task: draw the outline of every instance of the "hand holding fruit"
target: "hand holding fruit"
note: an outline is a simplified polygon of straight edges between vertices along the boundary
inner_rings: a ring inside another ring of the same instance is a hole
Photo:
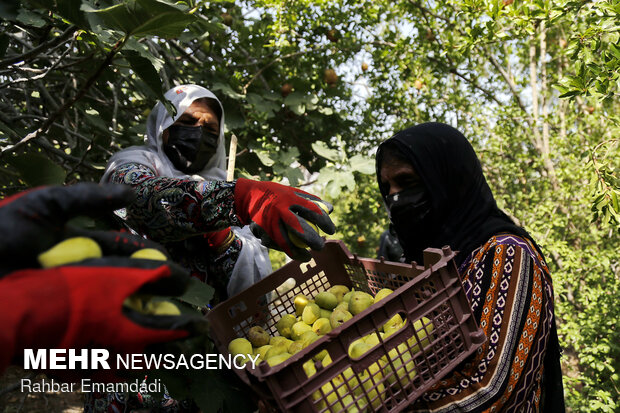
[[[66,238],[71,230],[65,225],[68,220],[79,215],[100,216],[126,205],[134,199],[135,195],[132,189],[123,185],[99,185],[92,183],[82,183],[70,186],[54,186],[37,188],[12,196],[0,201],[0,233],[5,234],[0,240],[0,275],[21,268],[38,268],[37,255]]]
[[[292,258],[307,261],[312,257],[305,247],[317,250],[323,249],[324,241],[316,230],[316,226],[328,234],[335,233],[335,227],[328,214],[333,209],[330,204],[302,190],[272,182],[255,181],[241,178],[236,181],[235,188],[235,210],[241,222],[245,225],[249,224],[255,236],[259,237],[264,245],[270,248],[280,249]]]

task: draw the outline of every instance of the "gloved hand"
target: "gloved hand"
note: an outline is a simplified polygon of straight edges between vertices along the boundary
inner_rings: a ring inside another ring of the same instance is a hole
[[[106,258],[86,260],[76,264],[44,269],[27,269],[14,272],[0,279],[0,312],[1,316],[0,343],[0,372],[11,362],[22,357],[24,348],[105,348],[110,350],[110,368],[115,366],[116,354],[144,353],[149,346],[166,343],[193,335],[205,335],[206,327],[204,319],[198,315],[155,315],[143,314],[124,306],[125,299],[133,294],[176,296],[183,293],[189,281],[188,272],[171,262],[115,257]]]
[[[111,184],[101,185],[93,183],[80,183],[69,186],[54,186],[37,188],[12,196],[0,201],[0,234],[4,234],[0,239],[0,276],[16,269],[38,267],[36,256],[65,238],[81,234],[95,239],[100,245],[105,255],[115,254],[129,255],[125,252],[147,247],[162,248],[139,237],[121,233],[99,232],[70,229],[65,225],[68,220],[78,215],[99,216],[124,206],[135,198],[134,190],[124,185]]]
[[[241,178],[236,181],[234,194],[236,214],[244,225],[249,225],[252,231],[266,247],[282,250],[293,259],[308,261],[311,257],[309,251],[294,244],[289,236],[289,232],[293,233],[312,249],[319,250],[324,247],[324,240],[308,223],[313,223],[326,233],[332,235],[335,231],[335,227],[328,214],[334,209],[331,205],[317,197],[299,189],[272,182],[255,181]],[[325,204],[328,212],[319,207],[319,203]]]

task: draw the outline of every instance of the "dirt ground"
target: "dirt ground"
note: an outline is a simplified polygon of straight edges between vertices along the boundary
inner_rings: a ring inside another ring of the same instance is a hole
[[[39,393],[33,393],[21,392],[21,388],[20,383],[22,378],[30,378],[33,382],[40,381],[45,375],[35,375],[17,367],[10,367],[0,378],[0,413],[82,413],[83,397],[82,393],[61,393],[57,392]]]

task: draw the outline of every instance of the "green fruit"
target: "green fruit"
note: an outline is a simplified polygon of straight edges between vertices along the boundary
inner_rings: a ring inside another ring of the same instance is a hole
[[[268,344],[255,349],[254,350],[254,355],[258,355],[260,360],[264,360],[267,352],[272,346]]]
[[[364,341],[372,347],[373,347],[379,344],[380,343],[380,339],[378,334],[377,333],[373,333],[364,337]]]
[[[129,258],[138,259],[147,259],[161,261],[165,261],[168,259],[165,254],[158,250],[153,248],[145,248],[138,250],[131,254]]]
[[[327,291],[322,291],[317,294],[314,298],[316,304],[323,309],[332,310],[338,305],[338,300],[336,296],[332,293]]]
[[[352,318],[352,314],[349,311],[340,309],[335,309],[330,317],[330,324],[332,328],[333,329],[338,327],[339,326]]]
[[[380,361],[371,365],[361,374],[360,381],[365,392],[369,400],[371,400],[372,411],[378,410],[382,404],[385,391],[385,386],[382,381],[383,377],[383,372],[384,367]],[[361,401],[363,409],[367,407],[367,399],[363,397]],[[361,387],[360,392],[361,394]]]
[[[356,290],[352,290],[348,292],[347,292],[343,297],[342,301],[348,303],[349,303],[351,297],[355,291]]]
[[[386,336],[387,337],[404,327],[404,322],[401,316],[397,313],[383,325],[383,330]]]
[[[270,336],[262,327],[258,326],[252,326],[248,332],[248,340],[252,343],[253,347],[260,347],[269,344],[270,340]]]
[[[322,361],[328,354],[327,350],[323,350],[318,353],[314,355],[312,359],[315,361]]]
[[[342,301],[335,307],[333,311],[335,311],[339,309],[344,310],[348,312],[348,307],[349,303],[346,301]]]
[[[312,330],[311,326],[307,324],[302,321],[298,322],[297,322],[292,326],[291,335],[291,339],[294,340],[298,340],[301,336],[304,333],[308,331],[312,331]]]
[[[432,337],[432,333],[434,329],[433,323],[426,317],[422,317],[422,319],[418,320],[413,323],[414,330],[416,331],[418,337],[423,348],[428,346]],[[418,343],[414,335],[407,341],[411,348],[411,350],[415,355],[420,349]]]
[[[163,301],[153,301],[151,300],[145,304],[143,309],[143,313],[147,314],[158,315],[180,315],[181,313],[179,309],[176,305],[171,302],[162,300]]]
[[[280,335],[289,338],[291,333],[291,328],[297,321],[295,315],[291,314],[284,314],[276,323],[276,328]]]
[[[332,330],[331,324],[329,319],[327,318],[319,318],[314,322],[312,326],[312,330],[318,335],[322,335],[326,334]]]
[[[308,246],[303,239],[302,239],[292,231],[288,231],[288,235],[291,242],[296,246],[300,248],[307,248]],[[313,230],[318,233],[319,231],[317,226],[313,223],[309,221],[306,221]]]
[[[308,378],[316,374],[316,368],[313,360],[309,360],[305,362],[304,362],[302,366],[304,371],[306,374]]]
[[[318,318],[325,318],[329,319],[331,315],[332,311],[326,310],[321,308],[320,311],[320,317]]]
[[[389,351],[388,356],[390,358],[394,371],[388,362],[386,368],[386,374],[387,380],[390,384],[394,384],[398,379],[403,384],[405,384],[411,380],[416,376],[415,364],[406,343],[401,343],[395,348]],[[393,375],[388,373],[393,372]],[[398,356],[400,352],[401,356]]]
[[[314,303],[310,303],[303,309],[302,320],[303,322],[309,325],[312,325],[320,316],[320,309],[318,305]]]
[[[244,364],[247,360],[247,355],[252,355],[253,351],[251,343],[245,338],[236,338],[231,341],[228,345],[228,350],[230,354],[234,356],[237,355],[243,355],[244,357],[242,364]]]
[[[294,305],[296,312],[296,316],[301,316],[305,307],[309,302],[309,301],[308,297],[303,294],[298,294],[294,299]]]
[[[355,291],[351,296],[349,302],[349,312],[353,315],[359,314],[374,303],[374,298],[369,294],[365,292],[359,291]]]
[[[374,302],[376,303],[390,294],[394,291],[388,288],[385,288],[378,291],[374,298]]]
[[[275,356],[267,358],[264,360],[272,367],[279,364],[283,362],[292,356],[292,355],[286,352],[275,355]]]
[[[38,255],[37,259],[42,268],[47,268],[54,267],[82,261],[87,259],[98,258],[102,258],[102,252],[100,247],[93,239],[85,237],[72,237],[64,240]]]
[[[273,345],[266,351],[264,356],[264,360],[267,360],[272,357],[283,353],[288,353],[289,344],[284,342],[282,342],[275,345]]]
[[[300,351],[304,348],[304,341],[300,339],[301,340],[294,341],[288,348],[288,353],[293,354],[295,354]]]
[[[338,301],[338,302],[342,302],[345,295],[349,292],[349,288],[347,286],[341,285],[335,285],[331,287],[327,290],[327,291],[335,295]]]
[[[321,361],[321,364],[325,367],[332,363],[332,360],[330,355],[328,354],[326,355],[325,355]]]
[[[280,336],[273,336],[275,337],[271,337],[270,340],[269,344],[274,346],[277,345],[282,342],[286,343],[287,346],[291,344],[293,341],[286,337]]]
[[[350,357],[356,359],[360,358],[367,352],[372,349],[372,346],[366,343],[363,338],[360,338],[349,345],[348,353]]]
[[[144,311],[143,304],[141,297],[137,295],[131,295],[124,300],[123,305],[134,310],[139,312],[143,312]]]
[[[307,341],[311,339],[314,341],[316,339],[318,339],[318,335],[313,331],[311,330],[303,333],[299,338],[299,340],[303,341]]]

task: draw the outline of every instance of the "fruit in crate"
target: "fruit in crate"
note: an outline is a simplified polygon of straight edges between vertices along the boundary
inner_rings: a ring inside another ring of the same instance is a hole
[[[332,311],[321,308],[320,311],[320,318],[325,318],[329,319],[331,315]]]
[[[237,355],[243,355],[244,357],[243,362],[247,361],[247,355],[253,355],[253,351],[252,344],[245,338],[236,338],[231,341],[228,346],[228,350],[230,354],[234,356]]]
[[[296,312],[296,316],[301,316],[305,307],[309,302],[309,301],[308,297],[303,294],[298,294],[294,299],[294,305]]]
[[[375,303],[383,299],[392,293],[394,291],[388,288],[385,288],[378,291],[374,298],[374,301]]]
[[[426,317],[422,317],[421,319],[414,322],[413,325],[420,343],[423,349],[427,347],[430,343],[430,338],[434,329],[433,323]],[[414,354],[420,350],[415,334],[410,338],[408,339],[408,343],[411,347]]]
[[[302,321],[300,321],[295,323],[292,327],[291,334],[291,339],[295,341],[296,340],[300,339],[304,332],[312,331],[312,327]]]
[[[353,317],[351,313],[347,310],[340,308],[342,309],[337,309],[333,311],[330,317],[330,324],[332,328],[336,328],[352,318]]]
[[[327,291],[322,291],[317,294],[314,299],[315,303],[321,308],[328,310],[333,310],[338,304],[338,300],[336,295],[331,292]]]
[[[260,347],[269,344],[270,338],[269,334],[262,327],[258,326],[252,326],[248,332],[248,339],[251,343],[253,347]]]
[[[286,352],[285,352],[266,359],[265,361],[272,367],[279,364],[283,362],[292,356],[292,355]]]
[[[277,330],[280,335],[286,337],[290,337],[291,333],[291,329],[293,325],[297,322],[295,315],[291,314],[286,314],[277,321],[275,326]]]
[[[392,318],[387,321],[382,327],[386,337],[387,337],[393,334],[405,326],[403,319],[399,314],[395,314]]]
[[[282,363],[346,322],[375,303],[385,300],[394,291],[388,288],[380,289],[374,297],[367,292],[351,290],[345,285],[335,285],[324,291],[320,291],[313,295],[301,293],[295,295],[288,307],[292,313],[282,315],[272,326],[272,331],[277,331],[276,336],[270,337],[269,333],[260,327],[252,327],[248,333],[249,340],[239,339],[233,340],[229,349],[233,352],[258,355],[260,360],[273,367]],[[380,410],[387,393],[386,387],[398,383],[404,387],[417,376],[415,361],[416,354],[430,345],[434,326],[429,318],[423,317],[412,324],[416,333],[405,341],[400,343],[377,361],[362,371],[357,373],[350,367],[323,384],[312,396],[316,407],[323,409],[328,408],[334,411],[358,412]],[[367,354],[400,330],[411,325],[403,313],[395,313],[379,329],[356,339],[348,347],[348,356],[354,360],[361,360]],[[316,362],[327,368],[333,361],[327,350],[319,347],[312,351],[302,365],[307,377],[317,374]]]
[[[374,299],[373,296],[365,292],[360,291],[356,291],[352,293],[349,302],[348,310],[352,315],[356,315],[363,311],[374,303]]]
[[[308,325],[312,325],[320,316],[320,307],[315,303],[310,303],[305,306],[302,315],[302,321]]]
[[[318,335],[322,335],[326,334],[332,330],[331,321],[327,318],[319,318],[314,322],[312,326],[312,330]]]
[[[263,346],[262,346],[253,350],[253,354],[259,356],[259,360],[264,360],[267,352],[272,346],[268,344]]]
[[[327,291],[335,295],[338,302],[342,302],[345,294],[346,294],[350,291],[348,287],[343,285],[335,285],[331,287],[327,290]]]

